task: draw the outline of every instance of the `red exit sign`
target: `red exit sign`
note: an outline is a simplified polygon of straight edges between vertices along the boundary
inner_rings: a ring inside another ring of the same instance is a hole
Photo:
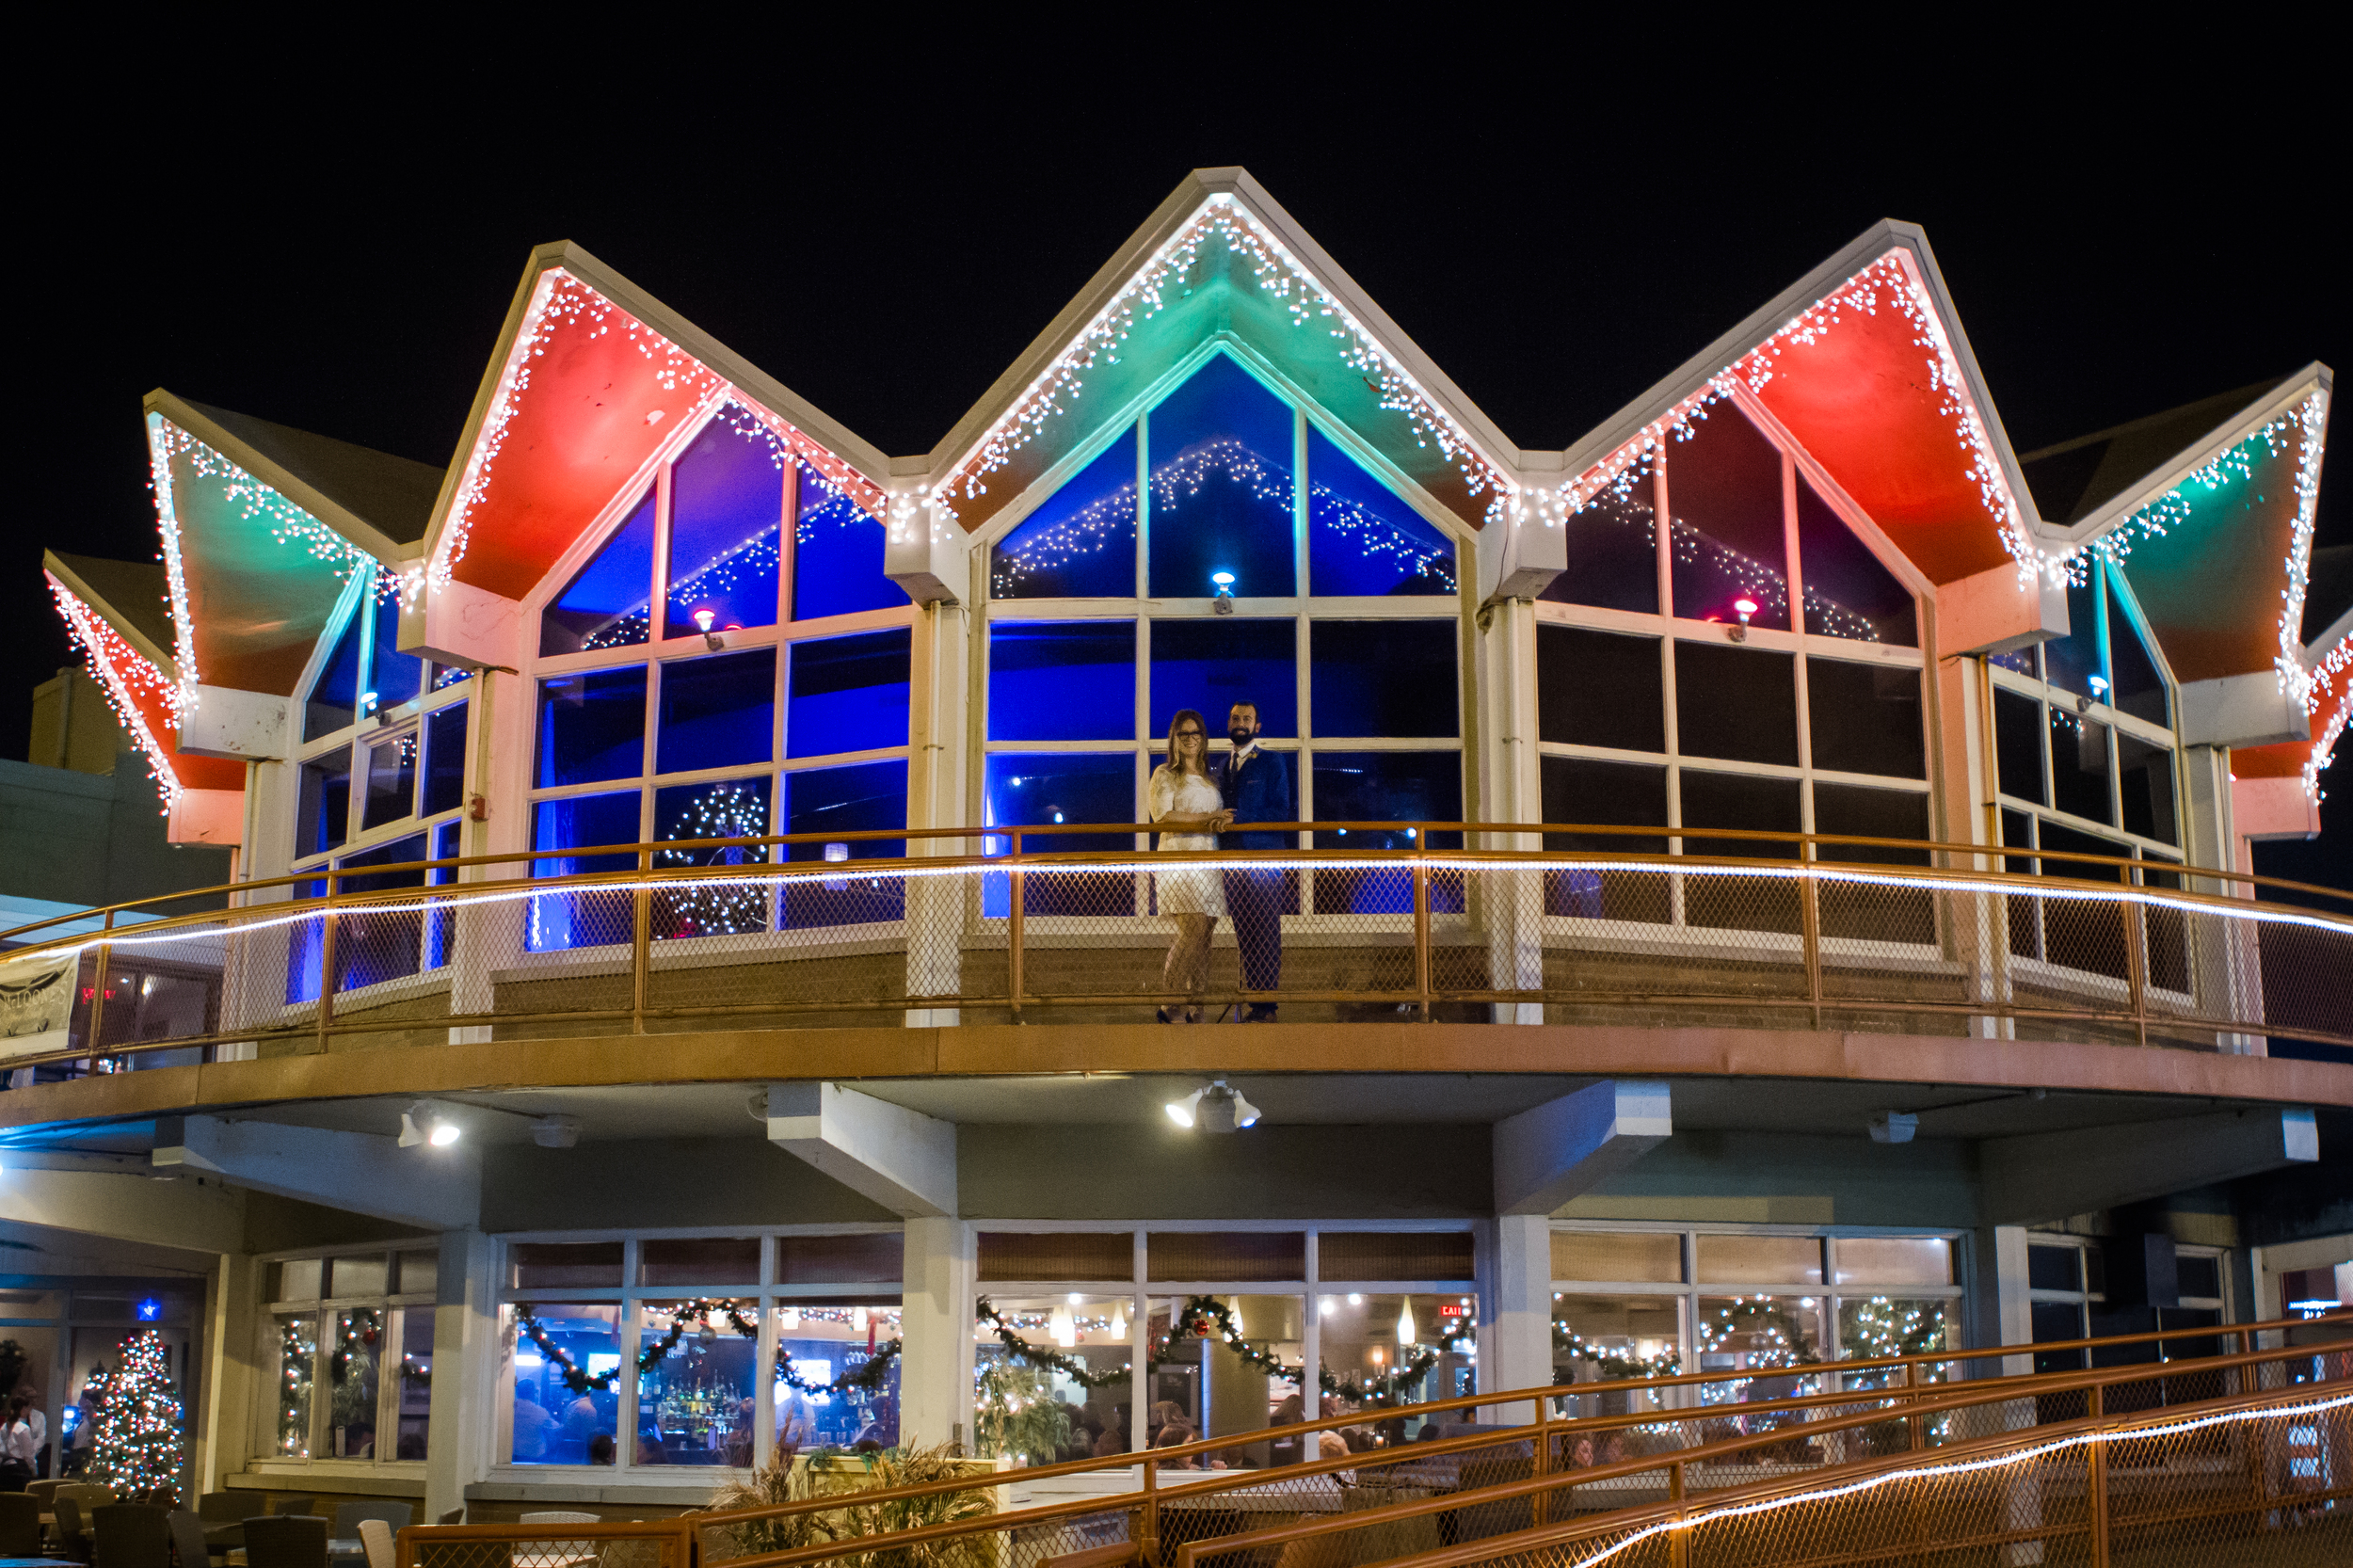
[[[1443,1318],[1465,1318],[1470,1315],[1471,1309],[1467,1306],[1458,1304],[1445,1304],[1440,1306],[1439,1315]]]

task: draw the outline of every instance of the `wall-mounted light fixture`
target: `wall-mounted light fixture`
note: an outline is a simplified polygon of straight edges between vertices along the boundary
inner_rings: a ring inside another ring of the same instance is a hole
[[[1235,574],[1230,571],[1221,570],[1212,573],[1210,580],[1215,588],[1213,606],[1216,614],[1230,616],[1233,612],[1233,589],[1236,580]]]

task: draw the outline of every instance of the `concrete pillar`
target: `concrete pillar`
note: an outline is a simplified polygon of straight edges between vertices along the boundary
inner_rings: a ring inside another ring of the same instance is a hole
[[[246,1255],[220,1253],[208,1275],[200,1354],[201,1379],[195,1408],[188,1413],[193,1434],[189,1463],[199,1493],[222,1490],[225,1478],[244,1469],[251,1455],[255,1424],[252,1400],[264,1376],[256,1356],[256,1263]]]
[[[1481,1223],[1479,1233],[1479,1389],[1481,1393],[1549,1385],[1552,1382],[1550,1228],[1548,1217],[1539,1214],[1509,1214]],[[1539,1414],[1529,1403],[1481,1411],[1481,1419],[1517,1423],[1534,1420]]]
[[[499,1358],[492,1242],[488,1237],[471,1229],[441,1233],[438,1265],[425,1493],[420,1523],[434,1524],[447,1512],[464,1506],[466,1486],[487,1476]]]
[[[901,1443],[971,1443],[974,1362],[973,1309],[976,1272],[976,1240],[971,1224],[949,1217],[912,1218],[905,1224],[901,1373]]]
[[[1535,617],[1528,600],[1507,600],[1491,604],[1480,614],[1476,645],[1481,751],[1477,816],[1488,822],[1530,822],[1543,820],[1538,737]],[[1470,913],[1483,927],[1489,951],[1490,984],[1498,989],[1534,989],[1542,986],[1542,878],[1534,872],[1497,869],[1474,874]],[[1541,1001],[1492,1003],[1494,1022],[1539,1025],[1544,1021]],[[1542,848],[1541,835],[1487,835],[1486,849],[1533,852]]]
[[[1965,1335],[1969,1348],[2028,1343],[2033,1338],[2028,1289],[2027,1230],[2018,1225],[1982,1226],[1971,1232],[1964,1244],[1970,1248]],[[1992,1362],[1973,1363],[1973,1376],[2019,1375],[2031,1370],[2031,1356],[2005,1357],[1997,1372]]]
[[[913,640],[914,668],[907,824],[911,827],[953,827],[967,824],[967,733],[970,717],[968,651],[973,623],[968,611],[953,602],[925,603]],[[906,890],[906,985],[909,998],[951,998],[961,989],[961,952],[968,882],[962,877],[910,878]],[[978,840],[912,840],[906,848],[910,858],[972,856],[980,851]],[[954,1026],[961,1016],[956,1007],[907,1009],[904,1020],[909,1028]]]

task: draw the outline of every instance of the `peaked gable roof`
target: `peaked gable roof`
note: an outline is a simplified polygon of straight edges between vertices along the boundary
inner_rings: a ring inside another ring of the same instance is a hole
[[[1643,467],[1716,401],[1750,397],[1779,424],[1932,583],[1945,584],[2014,562],[2041,565],[2031,498],[1922,230],[1888,219],[1872,227],[1566,451],[1560,502],[1573,512]]]
[[[184,399],[158,388],[144,399],[162,554],[173,627],[171,648],[178,681],[186,692],[202,683],[280,696],[291,695],[353,573],[394,568],[423,533],[422,499],[428,500],[440,477],[430,466]]]
[[[968,533],[1111,425],[1131,417],[1140,402],[1206,338],[1223,333],[1239,340],[1309,399],[1342,422],[1469,526],[1480,527],[1519,489],[1508,466],[1519,456],[1485,416],[1245,170],[1225,167],[1190,173],[931,453],[930,503]]]
[[[2191,402],[2176,408],[2022,455],[2019,460],[2042,519],[2065,529],[2082,522],[2224,422],[2281,384],[2280,377]]]
[[[2309,696],[2304,607],[2332,376],[2316,362],[2284,378],[2190,405],[2035,455],[2046,476],[2059,472],[2051,465],[2100,450],[2069,526],[2076,550],[2095,550],[2120,566],[2179,680],[2191,681],[2277,670],[2286,690],[2300,700]],[[2131,483],[2115,483],[2113,474],[2128,460],[2141,466]]]
[[[531,591],[593,520],[605,511],[680,427],[713,404],[732,401],[785,452],[812,465],[877,520],[885,514],[882,482],[890,470],[884,455],[576,246],[566,242],[537,248],[526,266],[424,535],[428,588],[457,581],[517,600]]]

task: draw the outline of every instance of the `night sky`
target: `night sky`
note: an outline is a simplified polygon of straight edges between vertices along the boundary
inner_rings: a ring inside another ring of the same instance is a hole
[[[881,38],[922,56],[867,74],[789,28],[771,39],[704,27],[666,62],[650,35],[593,60],[549,52],[475,65],[454,40],[366,81],[348,54],[328,70],[262,70],[195,38],[151,40],[148,66],[114,65],[52,96],[15,161],[20,507],[0,549],[0,755],[25,755],[30,689],[72,657],[39,572],[41,548],[143,560],[155,551],[138,401],[151,387],[445,466],[531,247],[569,238],[888,453],[927,452],[1193,166],[1243,164],[1517,444],[1566,446],[1871,223],[1887,216],[1924,225],[2013,444],[2021,452],[2322,360],[2348,361],[2344,252],[2325,238],[2344,193],[2341,118],[2283,75],[2276,41],[2234,71],[2226,43],[2198,42],[2200,82],[2155,81],[2120,51],[2042,68],[1992,56],[1930,73],[1903,55],[1861,73],[1833,70],[1794,37],[1767,41],[1721,81],[1627,49],[1546,57],[1572,45],[1432,35],[1398,61],[1338,60],[1312,37],[1250,40],[1248,66],[1213,70],[1198,39],[1163,72],[1106,66],[1115,51],[1034,55],[1027,76],[965,72],[955,40]],[[2343,763],[2324,840],[2265,852],[2264,869],[2353,888],[2353,785]],[[2323,479],[2322,543],[2353,541],[2343,451]]]

